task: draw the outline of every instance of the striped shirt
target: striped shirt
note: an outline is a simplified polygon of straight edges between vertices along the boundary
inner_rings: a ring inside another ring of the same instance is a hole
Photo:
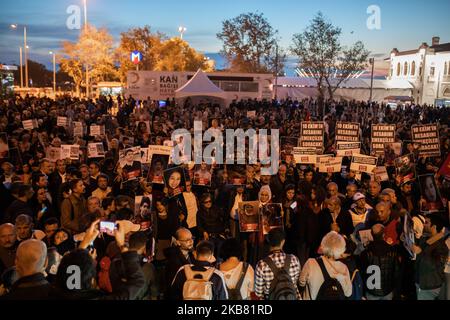
[[[270,287],[272,282],[274,279],[274,274],[270,268],[264,260],[258,262],[256,269],[255,282],[255,294],[260,298],[267,300],[269,296]],[[301,269],[300,263],[298,258],[293,255],[288,255],[291,257],[291,261],[289,271],[290,275],[296,289]],[[276,252],[269,255],[269,257],[275,264],[279,268],[283,267],[285,262],[286,256],[285,252]],[[301,297],[297,288],[297,296],[300,301]]]

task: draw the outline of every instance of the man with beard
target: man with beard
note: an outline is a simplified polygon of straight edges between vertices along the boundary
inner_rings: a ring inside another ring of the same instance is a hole
[[[15,258],[17,246],[18,242],[14,225],[9,223],[0,225],[0,275],[7,269],[15,265]]]
[[[413,183],[411,182],[403,184],[400,188],[401,192],[399,199],[399,201],[402,205],[407,211],[412,213],[417,212],[419,212],[419,201],[420,197],[413,189]]]
[[[165,269],[166,275],[166,283],[169,287],[178,271],[181,267],[185,265],[192,264],[194,260],[193,252],[194,248],[194,240],[192,234],[189,230],[184,228],[180,228],[175,234],[175,242],[174,246],[167,248],[164,253],[167,259],[166,270]]]

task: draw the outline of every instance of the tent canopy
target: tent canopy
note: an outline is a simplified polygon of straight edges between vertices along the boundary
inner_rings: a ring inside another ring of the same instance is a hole
[[[224,99],[226,99],[226,92],[216,86],[207,76],[200,68],[194,76],[193,76],[191,80],[187,82],[184,86],[175,91],[175,97],[177,98],[194,97],[198,97],[202,96],[207,97],[214,97]]]

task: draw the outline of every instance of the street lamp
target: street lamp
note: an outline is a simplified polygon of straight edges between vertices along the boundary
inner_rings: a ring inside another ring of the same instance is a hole
[[[20,61],[20,88],[23,88],[23,66],[22,51],[22,47],[19,47]]]
[[[24,28],[24,49],[25,75],[25,85],[27,89],[29,85],[28,76],[28,55],[27,55],[29,47],[27,45],[27,29],[25,25]],[[11,24],[10,27],[14,30],[18,29],[18,24]]]
[[[370,58],[369,60],[369,64],[370,63],[372,67],[371,72],[371,79],[370,96],[370,103],[372,103],[373,94],[373,90],[374,74],[374,58]]]
[[[53,55],[53,89],[55,98],[56,100],[56,54],[54,52],[50,51],[49,54],[52,55]]]
[[[86,63],[85,67],[86,71],[86,98],[88,99],[90,94],[89,89],[89,65]],[[86,35],[87,35],[88,26],[87,11],[87,0],[83,0],[84,8],[84,24]]]
[[[187,28],[182,26],[181,25],[178,29],[178,30],[180,34],[180,38],[183,39],[183,35],[187,30]]]

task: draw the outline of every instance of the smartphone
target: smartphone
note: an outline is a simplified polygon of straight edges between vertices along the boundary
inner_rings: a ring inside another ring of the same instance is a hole
[[[115,229],[116,231],[117,229],[117,225],[113,222],[101,221],[99,231],[102,233],[106,233],[113,234]]]
[[[297,202],[295,202],[291,204],[293,205],[289,206],[294,210],[296,207],[297,209]]]

